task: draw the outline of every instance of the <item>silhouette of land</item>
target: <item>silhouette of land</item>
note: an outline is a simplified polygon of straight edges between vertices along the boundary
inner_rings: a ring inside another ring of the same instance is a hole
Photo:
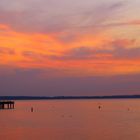
[[[0,100],[56,100],[57,98],[57,100],[61,99],[59,100],[66,99],[136,99],[140,98],[140,95],[116,95],[112,96],[0,96]]]

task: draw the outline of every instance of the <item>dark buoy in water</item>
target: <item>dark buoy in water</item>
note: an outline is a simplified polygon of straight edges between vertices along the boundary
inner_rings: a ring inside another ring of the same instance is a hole
[[[100,104],[98,107],[99,111],[101,108]]]
[[[34,112],[34,110],[32,106],[31,108],[31,112]]]

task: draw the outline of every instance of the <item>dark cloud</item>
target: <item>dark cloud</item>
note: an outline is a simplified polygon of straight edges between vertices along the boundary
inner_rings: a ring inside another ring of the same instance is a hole
[[[65,52],[65,53],[61,55],[63,56],[50,56],[49,58],[53,59],[68,60],[73,60],[77,59],[75,60],[87,59],[91,59],[93,56],[94,51],[91,49],[87,47],[78,47],[80,48],[75,48]]]
[[[61,96],[59,95],[69,96],[78,95],[76,96],[85,95],[118,95],[139,94],[140,88],[140,75],[123,75],[119,76],[97,77],[58,77],[53,78],[40,76],[42,72],[41,70],[37,69],[31,69],[31,70],[12,68],[13,72],[8,74],[2,75],[0,75],[0,84],[1,90],[0,95],[14,95],[23,96],[27,95],[34,96]],[[5,66],[5,71],[10,71],[9,66],[8,69]],[[48,69],[48,73],[49,75],[49,71]]]
[[[101,49],[97,49],[96,47],[92,46],[88,46],[78,47],[65,52],[60,56],[50,56],[48,57],[52,59],[69,60],[84,60],[88,59],[92,60],[103,59],[105,58],[108,59],[112,58],[117,59],[136,59],[136,58],[140,59],[140,47],[133,47],[136,41],[136,40],[123,39],[117,40],[115,40],[108,43],[104,46],[101,46]]]
[[[114,54],[114,56],[121,59],[122,58],[134,59],[139,58],[140,60],[140,48],[120,48],[118,47]]]
[[[140,60],[140,47],[133,47],[136,41],[137,40],[131,39],[133,40],[123,39],[125,40],[121,39],[123,40],[117,40],[110,43],[110,45],[111,45],[113,49],[112,51],[113,57],[120,59],[134,59],[139,58]]]

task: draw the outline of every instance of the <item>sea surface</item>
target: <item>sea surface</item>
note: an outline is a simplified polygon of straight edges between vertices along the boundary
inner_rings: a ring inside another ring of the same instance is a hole
[[[33,101],[16,101],[16,110],[0,110],[0,140],[140,140],[140,99],[111,99],[109,100],[55,100]],[[34,107],[34,112],[31,112],[31,107]],[[98,107],[101,106],[101,109]]]

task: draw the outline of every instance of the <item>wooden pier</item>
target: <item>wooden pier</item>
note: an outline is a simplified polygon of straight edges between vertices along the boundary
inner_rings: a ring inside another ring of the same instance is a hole
[[[13,101],[0,101],[0,109],[14,109],[15,107],[15,102]]]

